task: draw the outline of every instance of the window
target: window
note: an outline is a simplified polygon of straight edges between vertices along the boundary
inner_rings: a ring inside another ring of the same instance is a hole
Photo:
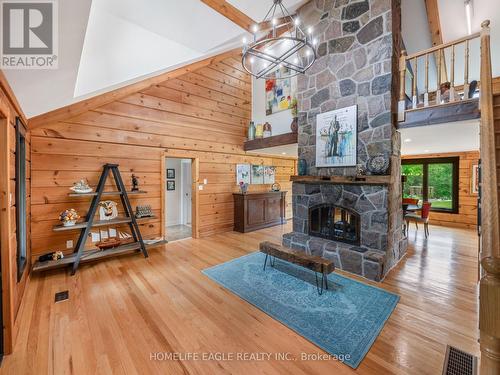
[[[408,159],[402,160],[402,174],[407,177],[403,185],[403,198],[413,198],[418,199],[420,204],[425,201],[432,203],[431,210],[453,213],[458,213],[458,200],[459,157],[453,157],[449,158]]]
[[[17,245],[17,275],[18,281],[21,279],[26,265],[27,257],[27,215],[26,200],[27,196],[26,191],[26,151],[25,128],[20,119],[21,118],[16,118],[16,223]]]

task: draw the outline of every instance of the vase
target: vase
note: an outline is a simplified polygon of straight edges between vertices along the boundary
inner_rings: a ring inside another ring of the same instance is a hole
[[[253,121],[251,121],[248,128],[248,140],[254,140],[255,138],[256,129]]]
[[[294,117],[290,126],[291,132],[293,133],[297,133],[298,131],[298,117]]]
[[[74,226],[76,224],[76,220],[71,220],[69,221],[64,221],[63,224],[64,227]]]
[[[299,176],[306,176],[307,174],[307,161],[304,159],[299,159],[298,164],[298,172]]]

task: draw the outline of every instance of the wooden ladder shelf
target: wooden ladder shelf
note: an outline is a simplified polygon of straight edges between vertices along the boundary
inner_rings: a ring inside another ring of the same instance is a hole
[[[64,258],[57,260],[52,260],[41,262],[36,262],[33,267],[33,271],[43,271],[58,268],[69,265],[73,265],[71,275],[75,274],[81,262],[86,262],[132,252],[141,251],[145,258],[149,257],[147,251],[128,197],[129,194],[144,194],[147,192],[141,191],[137,191],[127,192],[126,190],[117,164],[105,164],[95,192],[82,194],[74,193],[69,194],[70,197],[77,197],[88,196],[93,198],[84,222],[68,227],[59,225],[52,228],[56,232],[79,229],[80,234],[73,254]],[[84,252],[86,240],[92,227],[112,225],[118,224],[128,224],[130,228],[134,242],[125,244],[120,246],[105,250],[99,250],[95,249]],[[101,197],[109,195],[119,195],[125,212],[125,216],[116,218],[111,220],[95,220],[96,213]],[[111,171],[119,191],[108,192],[104,192],[105,183],[110,174]]]

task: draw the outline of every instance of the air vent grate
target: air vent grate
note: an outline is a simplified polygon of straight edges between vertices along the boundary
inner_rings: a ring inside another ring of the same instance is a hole
[[[443,375],[477,375],[477,357],[458,349],[448,345],[447,347],[444,366],[443,371]]]
[[[68,290],[64,291],[55,293],[55,303],[63,301],[68,299],[69,298],[69,294]]]

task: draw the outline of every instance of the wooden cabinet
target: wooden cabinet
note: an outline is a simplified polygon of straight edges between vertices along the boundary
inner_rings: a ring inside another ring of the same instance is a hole
[[[234,230],[243,233],[286,223],[285,213],[286,209],[286,200],[285,202],[286,191],[278,192],[250,193],[245,194],[237,193],[233,193],[234,201]]]

